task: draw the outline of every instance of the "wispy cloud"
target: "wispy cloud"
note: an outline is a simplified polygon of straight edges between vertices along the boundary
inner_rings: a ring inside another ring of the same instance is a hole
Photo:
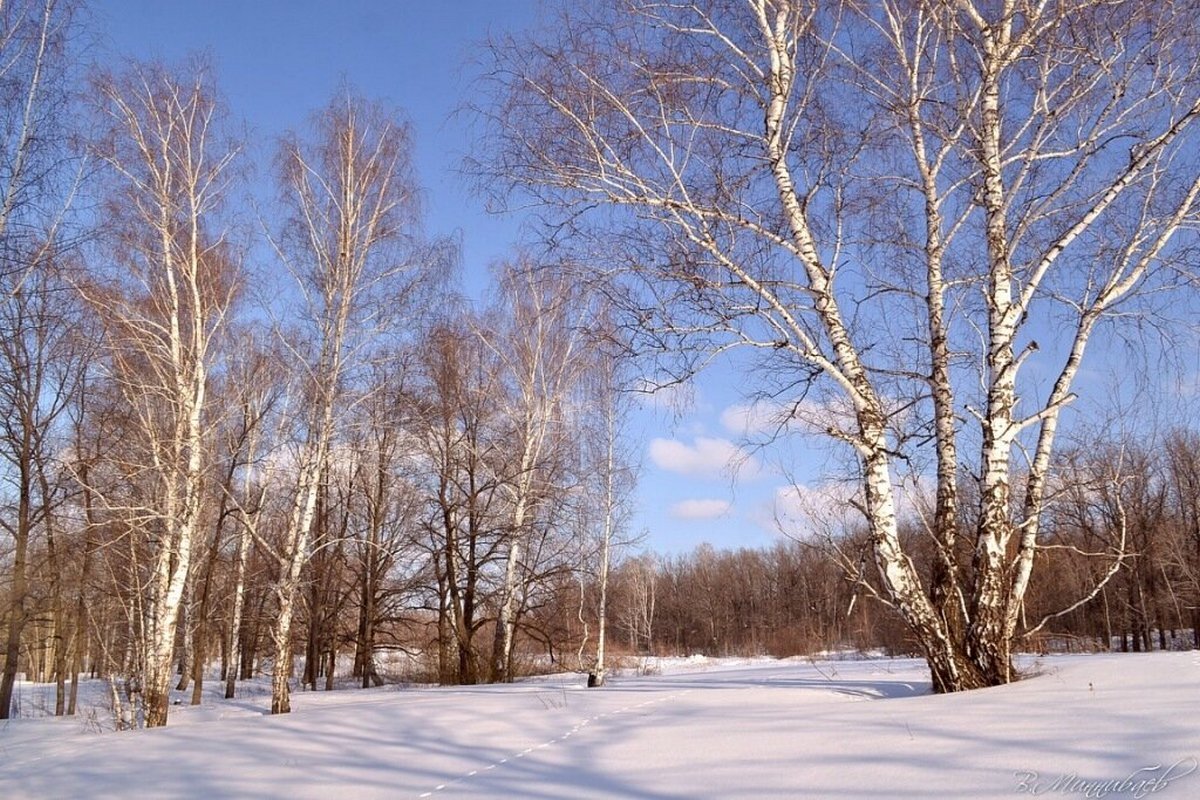
[[[815,485],[796,484],[777,488],[775,495],[772,512],[774,526],[794,535],[831,534],[841,533],[862,522],[861,514],[854,506],[856,487],[840,483],[827,483]]]
[[[731,505],[729,501],[720,499],[690,499],[674,504],[670,510],[671,516],[678,519],[687,520],[697,520],[714,519],[722,516],[729,512]]]
[[[836,535],[864,525],[862,489],[857,483],[832,481],[812,484],[793,484],[777,488],[773,500],[771,526],[793,535],[831,534]],[[931,480],[917,476],[894,484],[894,498],[896,515],[903,521],[915,523],[927,514],[933,489]]]
[[[724,429],[732,435],[745,439],[754,439],[779,433],[826,434],[832,432],[853,435],[857,429],[856,413],[849,399],[839,395],[832,395],[821,399],[807,398],[795,403],[784,403],[774,400],[759,400],[746,404],[737,404],[726,407],[720,414],[720,422]],[[899,401],[884,397],[885,412],[893,425],[903,425],[909,414],[907,407]]]
[[[737,404],[725,408],[720,415],[720,422],[723,428],[732,435],[747,438],[774,432],[786,424],[790,416],[789,408],[778,402],[765,400],[747,404]]]
[[[735,471],[742,476],[752,477],[760,472],[760,464],[728,439],[697,436],[691,445],[675,439],[655,438],[649,444],[649,455],[652,462],[661,469],[684,475],[702,477],[718,477],[724,472]]]

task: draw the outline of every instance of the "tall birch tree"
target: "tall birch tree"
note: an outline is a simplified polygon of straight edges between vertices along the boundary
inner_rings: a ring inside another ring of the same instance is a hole
[[[723,350],[748,352],[758,389],[781,403],[783,429],[805,408],[846,409],[847,414],[810,414],[823,432],[853,452],[883,602],[895,608],[919,642],[938,692],[1011,681],[1011,651],[1038,554],[1040,523],[1058,428],[1080,385],[1080,367],[1099,330],[1132,318],[1141,298],[1181,281],[1200,211],[1198,17],[1194,2],[1059,2],[1036,0],[805,3],[797,0],[612,0],[583,7],[565,4],[554,25],[524,40],[495,46],[492,145],[480,162],[487,181],[522,189],[551,208],[550,233],[618,272],[643,350],[673,353],[682,373]],[[919,573],[899,534],[899,473],[913,466],[936,487],[935,512],[924,522],[939,564],[930,577]],[[979,498],[968,507],[958,488],[966,475],[977,481]]]
[[[566,463],[562,455],[571,435],[570,399],[583,377],[587,360],[585,325],[588,305],[581,290],[562,274],[543,270],[522,260],[508,267],[499,278],[505,319],[498,337],[481,330],[483,341],[493,350],[512,389],[501,396],[508,406],[504,410],[512,429],[510,477],[501,484],[512,511],[504,580],[493,645],[491,675],[493,681],[512,680],[512,653],[516,629],[517,601],[521,593],[522,552],[541,503],[564,481]]]
[[[121,509],[131,529],[143,537],[149,554],[144,591],[140,673],[148,728],[166,725],[177,625],[205,494],[207,390],[214,353],[237,282],[236,267],[219,218],[239,149],[225,134],[223,109],[203,65],[176,73],[161,65],[137,64],[121,75],[100,75],[93,87],[102,131],[91,149],[109,171],[108,216],[112,263],[110,286],[84,291],[104,321],[112,379],[135,422],[136,440],[127,444],[136,452],[137,466],[126,465],[150,485],[143,503]]]
[[[60,234],[66,209],[70,206],[73,189],[62,168],[70,163],[65,145],[70,93],[68,48],[73,34],[75,4],[69,0],[17,0],[0,6],[0,199],[0,289],[6,297],[19,288],[38,260],[46,258],[50,249],[65,249]]]
[[[597,634],[595,657],[587,684],[591,687],[604,686],[607,670],[606,656],[610,629],[610,576],[618,548],[629,543],[626,537],[636,473],[626,437],[632,403],[627,384],[628,362],[626,348],[614,328],[611,312],[604,308],[592,323],[589,373],[585,382],[584,407],[588,420],[583,430],[586,500],[591,512],[587,516],[594,521],[599,561],[595,573],[598,594],[596,606]]]
[[[293,653],[291,628],[302,570],[309,554],[314,515],[348,381],[367,356],[369,347],[385,328],[388,316],[406,308],[415,280],[417,202],[407,125],[386,109],[343,90],[314,119],[309,137],[290,136],[282,143],[279,160],[282,199],[287,213],[286,228],[276,248],[292,273],[303,300],[302,320],[311,348],[293,350],[299,373],[299,442],[295,452],[297,476],[280,552],[282,574],[275,591],[278,608],[272,631],[274,654],[271,713],[290,712],[289,685]]]

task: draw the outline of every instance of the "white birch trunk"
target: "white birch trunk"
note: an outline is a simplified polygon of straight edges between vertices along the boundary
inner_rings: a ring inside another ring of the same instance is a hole
[[[271,714],[290,713],[290,681],[293,665],[291,631],[296,597],[300,584],[301,571],[308,558],[308,546],[332,425],[332,404],[328,403],[323,411],[316,441],[306,448],[299,481],[294,497],[283,548],[283,574],[276,589],[277,603],[277,616],[271,631],[274,648]]]
[[[220,235],[204,231],[225,187],[225,171],[238,151],[214,152],[212,127],[218,108],[200,72],[185,83],[158,67],[135,67],[122,83],[110,78],[100,84],[98,100],[111,123],[112,139],[96,146],[101,157],[117,176],[118,188],[129,202],[129,216],[117,222],[133,252],[139,284],[131,301],[116,301],[104,296],[88,297],[114,321],[110,337],[119,385],[142,425],[148,472],[156,483],[153,506],[145,510],[152,545],[140,651],[147,726],[166,725],[177,624],[188,581],[193,542],[200,519],[206,456],[204,424],[210,348],[222,325],[230,298],[216,293],[217,273],[230,267],[219,252]],[[138,302],[137,293],[148,292],[155,301],[147,306]]]
[[[304,398],[316,398],[314,407],[301,411],[306,430],[299,455],[300,469],[280,553],[282,573],[277,587],[278,611],[272,633],[275,657],[272,685],[272,714],[290,711],[288,680],[292,666],[291,629],[302,569],[306,564],[317,499],[334,435],[335,415],[345,389],[346,370],[372,333],[363,318],[368,302],[379,304],[374,310],[382,313],[383,303],[397,304],[404,288],[395,284],[406,262],[395,249],[408,233],[406,216],[412,203],[406,129],[377,106],[345,93],[333,99],[314,128],[315,140],[304,144],[293,138],[284,143],[282,157],[283,181],[291,219],[298,233],[288,252],[276,243],[277,252],[292,270],[307,301],[317,352],[315,362],[303,365]]]

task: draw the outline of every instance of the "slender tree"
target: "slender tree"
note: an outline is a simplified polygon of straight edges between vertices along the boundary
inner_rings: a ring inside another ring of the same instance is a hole
[[[0,15],[0,72],[5,82],[0,98],[0,289],[6,296],[22,286],[24,278],[46,254],[36,255],[40,249],[65,251],[63,224],[74,193],[73,181],[62,173],[71,161],[64,148],[70,92],[70,62],[67,55],[74,31],[75,5],[71,0],[22,0],[6,3]]]
[[[590,371],[587,381],[584,408],[592,423],[585,428],[585,464],[591,480],[585,481],[587,504],[594,513],[587,515],[596,520],[599,562],[595,577],[598,588],[596,608],[597,636],[595,659],[589,678],[589,686],[603,686],[607,670],[606,656],[610,627],[610,575],[618,548],[629,543],[626,535],[630,513],[630,504],[636,478],[626,434],[632,399],[628,389],[627,366],[627,349],[619,338],[609,314],[603,313],[592,323]]]
[[[27,621],[28,557],[34,526],[47,524],[48,497],[42,497],[39,511],[37,485],[54,480],[43,474],[53,433],[49,429],[68,400],[54,384],[56,371],[61,378],[70,372],[70,357],[60,366],[44,360],[62,348],[65,320],[71,316],[61,298],[63,262],[71,247],[62,225],[73,196],[73,183],[65,173],[71,161],[64,146],[69,93],[67,48],[71,41],[74,5],[63,0],[32,0],[7,4],[0,12],[0,154],[0,304],[0,336],[6,340],[0,354],[0,399],[4,416],[3,454],[15,494],[0,514],[0,527],[13,539],[13,572],[7,598],[9,605],[4,641],[4,666],[0,678],[0,718],[7,718],[10,710],[22,632]],[[63,323],[52,316],[54,308],[65,314]]]
[[[278,609],[272,632],[274,651],[272,713],[290,712],[289,685],[292,661],[292,623],[302,569],[309,554],[310,537],[320,490],[347,385],[386,325],[388,314],[404,313],[415,284],[417,202],[408,128],[394,113],[343,90],[315,117],[309,139],[290,136],[284,140],[279,157],[280,179],[288,227],[277,241],[277,251],[294,274],[305,304],[301,314],[311,345],[310,351],[295,351],[300,397],[299,445],[296,450],[297,478],[280,553],[283,571],[275,593]]]
[[[586,360],[585,324],[589,303],[565,275],[537,269],[532,263],[519,262],[507,268],[500,278],[503,323],[496,335],[480,330],[480,335],[503,366],[505,380],[511,384],[511,390],[500,396],[508,400],[504,412],[512,429],[510,478],[501,484],[512,509],[504,580],[492,651],[491,680],[511,680],[513,643],[516,629],[517,600],[522,590],[522,553],[539,514],[539,506],[567,481],[563,451],[572,436],[570,399],[584,376]]]
[[[235,694],[240,662],[253,660],[252,655],[242,650],[248,572],[251,544],[258,539],[269,477],[264,476],[261,461],[272,418],[284,392],[280,361],[257,341],[252,339],[252,343],[234,361],[230,374],[235,391],[237,412],[227,442],[231,462],[241,465],[232,469],[237,485],[228,486],[222,500],[232,508],[236,522],[231,582],[232,603],[225,645],[226,658],[225,697],[230,700]]]
[[[207,392],[215,346],[237,283],[237,266],[221,227],[219,213],[230,182],[238,149],[223,133],[223,110],[203,65],[177,74],[160,65],[134,65],[125,74],[100,76],[93,86],[103,134],[93,143],[93,152],[109,169],[109,237],[116,266],[108,291],[88,291],[88,298],[105,320],[113,378],[137,422],[138,471],[152,487],[139,505],[125,509],[129,526],[143,534],[148,547],[140,669],[148,728],[166,724],[177,626],[205,495]]]
[[[73,334],[80,321],[81,310],[60,265],[38,262],[0,309],[0,457],[5,465],[5,483],[12,489],[12,505],[6,502],[0,515],[0,527],[11,537],[14,546],[8,600],[4,669],[0,679],[0,718],[8,718],[20,652],[21,637],[30,614],[28,603],[31,547],[40,532],[47,548],[56,659],[65,659],[66,644],[60,547],[54,536],[57,516],[69,484],[67,472],[55,461],[68,432],[67,414],[80,390],[89,356],[85,341]],[[60,683],[55,713],[64,713],[62,683],[66,661],[61,662],[55,677]]]

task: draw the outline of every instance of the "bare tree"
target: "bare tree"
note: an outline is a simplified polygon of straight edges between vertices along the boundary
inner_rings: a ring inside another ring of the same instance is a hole
[[[61,228],[73,194],[71,182],[62,174],[71,161],[64,148],[68,99],[66,47],[70,42],[74,6],[61,0],[8,3],[0,12],[0,304],[0,337],[5,339],[0,356],[0,400],[4,413],[3,456],[13,472],[5,471],[16,493],[12,507],[0,512],[0,525],[13,539],[14,558],[4,650],[5,658],[0,685],[0,719],[9,715],[23,628],[27,621],[27,561],[33,528],[50,524],[45,506],[52,498],[42,496],[39,510],[37,485],[58,482],[44,473],[55,423],[73,391],[60,381],[73,370],[73,357],[58,365],[49,360],[63,355],[67,321],[71,315],[61,298],[63,257],[70,249]]]
[[[247,571],[251,544],[260,537],[259,531],[267,488],[260,464],[268,431],[268,423],[284,392],[280,362],[258,341],[252,341],[239,358],[235,358],[230,373],[236,398],[237,416],[231,427],[227,445],[231,462],[230,483],[222,500],[233,509],[236,522],[232,583],[232,603],[225,649],[227,656],[225,687],[225,699],[234,698],[240,661],[253,659],[241,649],[246,600]],[[237,478],[240,485],[234,486],[232,478]]]
[[[64,713],[62,682],[65,671],[66,636],[58,544],[54,537],[56,518],[67,488],[67,473],[54,463],[67,431],[66,414],[76,400],[89,356],[84,340],[72,334],[80,319],[80,309],[62,273],[64,268],[53,263],[39,263],[31,270],[0,309],[0,457],[5,465],[3,482],[12,488],[0,512],[0,527],[12,538],[14,549],[8,601],[4,668],[0,683],[0,720],[8,717],[20,652],[21,635],[28,620],[29,558],[35,533],[42,533],[50,560],[50,582],[56,658],[64,659],[56,675],[59,685],[56,713]]]
[[[223,111],[202,65],[178,76],[161,65],[134,65],[125,75],[101,75],[93,86],[103,132],[93,145],[94,154],[108,167],[112,180],[108,207],[114,256],[120,264],[109,291],[88,291],[88,298],[105,320],[113,379],[137,421],[138,471],[152,486],[142,505],[125,509],[130,527],[146,536],[149,562],[144,605],[144,642],[140,667],[148,728],[166,724],[176,631],[201,513],[206,465],[206,402],[213,349],[237,284],[237,266],[220,227],[219,212],[233,174],[231,166],[239,150],[222,132]]]
[[[617,570],[614,589],[621,602],[613,604],[620,611],[616,616],[618,624],[628,636],[629,649],[634,652],[651,652],[653,647],[657,606],[658,563],[652,554],[644,554],[637,557],[625,560]]]
[[[351,579],[359,600],[355,648],[355,673],[364,689],[382,683],[376,656],[382,645],[398,645],[396,630],[421,578],[419,566],[417,516],[420,498],[415,486],[429,465],[419,462],[411,408],[407,398],[408,359],[401,354],[379,362],[366,389],[367,395],[359,406],[349,447],[352,454],[354,486],[357,501],[351,510],[355,529]]]
[[[511,391],[502,394],[505,414],[512,429],[510,478],[501,484],[512,511],[505,575],[492,652],[491,677],[493,681],[510,680],[518,596],[521,592],[521,555],[543,502],[566,480],[563,453],[573,434],[570,399],[582,380],[587,362],[585,322],[589,304],[581,291],[562,275],[540,269],[526,261],[517,261],[500,276],[502,328],[496,335],[480,329],[480,335],[503,367],[503,376],[511,385]]]
[[[103,492],[95,492],[92,472],[112,446],[113,427],[111,423],[112,409],[98,402],[97,374],[102,371],[93,363],[82,376],[82,384],[75,393],[73,407],[70,411],[73,443],[70,458],[70,470],[78,488],[83,548],[75,587],[71,679],[67,713],[74,716],[78,707],[80,675],[90,651],[88,644],[91,630],[88,611],[89,591],[96,565],[96,551],[101,533],[100,509]],[[87,338],[97,346],[97,324],[92,320]],[[99,348],[94,346],[88,355],[96,354]]]
[[[36,263],[48,256],[40,250],[66,249],[60,235],[65,211],[70,207],[74,189],[62,169],[72,161],[64,151],[66,122],[69,98],[67,47],[71,43],[75,4],[69,0],[19,0],[6,3],[0,18],[0,120],[0,291],[7,295],[19,288]]]
[[[433,327],[421,352],[421,387],[416,391],[419,416],[417,427],[422,458],[429,466],[429,481],[423,492],[427,499],[423,521],[435,570],[440,681],[445,683],[474,684],[487,677],[477,634],[486,621],[484,610],[497,591],[489,569],[504,552],[505,506],[501,486],[508,454],[502,451],[503,419],[497,400],[506,390],[496,358],[471,328],[460,320]]]
[[[919,641],[938,692],[992,685],[1012,679],[1011,651],[1039,547],[1040,520],[1060,417],[1072,401],[1083,356],[1101,323],[1115,324],[1149,290],[1168,288],[1186,266],[1179,234],[1198,220],[1197,120],[1200,110],[1195,8],[1190,2],[906,2],[806,4],[789,0],[614,1],[565,9],[556,24],[531,39],[495,47],[496,137],[482,169],[489,179],[521,187],[555,209],[552,234],[634,279],[626,296],[643,348],[682,353],[685,369],[729,348],[754,355],[764,391],[793,411],[814,404],[846,408],[845,425],[826,413],[824,432],[853,451],[883,601],[895,608]],[[937,496],[926,527],[939,561],[931,580],[919,574],[900,535],[896,475],[904,464],[929,464]],[[978,500],[964,528],[958,479],[965,468],[977,476]],[[1030,373],[1034,363],[1054,376],[1045,388]],[[969,565],[957,556],[963,539],[969,540]]]
[[[1200,436],[1192,432],[1177,430],[1169,435],[1166,443],[1167,477],[1177,522],[1177,528],[1171,555],[1176,570],[1181,577],[1179,591],[1186,599],[1193,635],[1193,647],[1200,650]]]
[[[273,630],[274,650],[272,713],[290,712],[289,683],[292,661],[292,624],[296,594],[307,557],[317,500],[346,386],[371,345],[386,327],[386,313],[404,313],[417,282],[415,275],[417,206],[408,129],[394,114],[344,90],[314,120],[310,139],[285,138],[279,158],[281,187],[288,216],[287,228],[276,250],[294,274],[305,304],[301,316],[311,340],[311,352],[294,352],[300,372],[301,415],[300,440],[295,459],[298,475],[280,554],[284,570],[276,591],[278,612]]]
[[[627,536],[631,500],[636,477],[625,429],[632,405],[632,395],[629,391],[627,348],[620,338],[607,309],[603,306],[591,324],[590,368],[585,391],[583,411],[588,420],[582,427],[586,496],[593,528],[593,538],[598,540],[598,565],[595,571],[598,593],[596,604],[597,638],[595,657],[589,676],[588,686],[603,686],[606,675],[606,654],[609,636],[610,574],[617,549],[629,543]],[[651,626],[646,619],[647,632]]]

